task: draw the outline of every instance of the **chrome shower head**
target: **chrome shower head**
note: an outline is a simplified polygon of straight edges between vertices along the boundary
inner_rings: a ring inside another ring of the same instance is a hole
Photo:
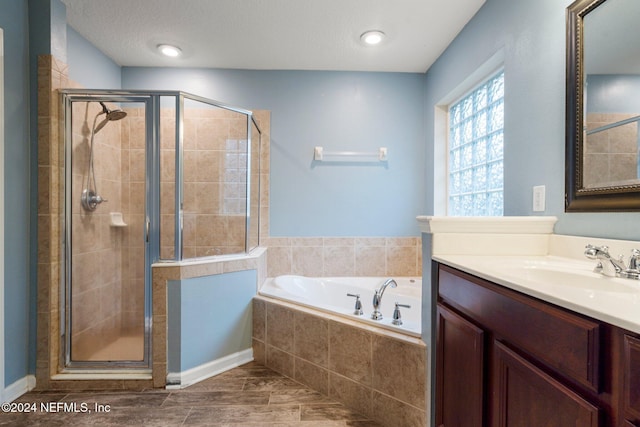
[[[120,109],[109,110],[103,102],[100,102],[103,108],[102,112],[97,115],[106,114],[105,119],[96,126],[94,130],[94,134],[101,130],[109,121],[115,121],[120,120],[126,117],[127,113]]]

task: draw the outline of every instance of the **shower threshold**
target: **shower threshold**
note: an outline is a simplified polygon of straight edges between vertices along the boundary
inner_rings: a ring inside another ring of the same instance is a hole
[[[138,370],[124,369],[122,370],[111,370],[107,371],[101,370],[93,370],[66,372],[60,373],[52,376],[51,380],[59,381],[72,380],[152,380],[152,374],[151,369]]]

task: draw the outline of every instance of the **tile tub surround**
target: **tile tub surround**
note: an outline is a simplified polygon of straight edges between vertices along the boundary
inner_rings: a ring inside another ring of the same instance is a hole
[[[253,299],[253,338],[254,360],[312,388],[386,426],[425,426],[427,421],[426,406],[427,397],[426,345],[418,339],[368,326],[306,308],[268,298],[258,296]]]
[[[422,257],[420,237],[270,237],[261,243],[269,247],[268,260],[268,277],[274,277],[287,274],[300,275],[309,277],[364,276],[421,276]]]

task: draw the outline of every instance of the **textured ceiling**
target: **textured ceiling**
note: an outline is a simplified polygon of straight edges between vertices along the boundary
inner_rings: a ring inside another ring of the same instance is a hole
[[[67,18],[69,25],[121,66],[168,66],[245,69],[425,72],[482,5],[485,0],[181,0],[62,0],[67,7]],[[358,38],[363,32],[371,29],[382,30],[387,36],[383,43],[375,47],[363,46]],[[170,60],[159,55],[154,48],[161,43],[179,44],[184,53],[178,60]]]

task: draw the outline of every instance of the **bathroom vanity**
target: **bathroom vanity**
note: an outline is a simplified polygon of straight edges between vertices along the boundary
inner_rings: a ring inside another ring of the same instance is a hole
[[[640,426],[640,335],[509,289],[440,263],[434,263],[433,271],[438,288],[437,323],[437,401],[436,414],[438,426],[592,426]]]
[[[431,217],[421,224],[423,232],[431,234],[431,267],[433,304],[436,317],[434,335],[431,345],[435,347],[435,375],[433,412],[436,426],[590,426],[640,427],[640,281],[605,276],[594,270],[598,263],[583,256],[586,244],[610,245],[615,254],[622,253],[628,255],[639,242],[619,241],[555,235],[536,218],[468,219],[442,219]]]

